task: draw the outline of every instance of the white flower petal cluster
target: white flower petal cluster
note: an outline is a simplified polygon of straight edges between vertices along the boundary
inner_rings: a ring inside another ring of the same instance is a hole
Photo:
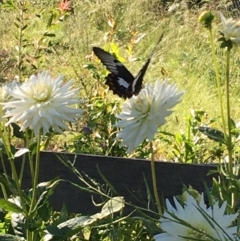
[[[226,19],[222,13],[220,11],[219,13],[221,20],[223,28],[223,30],[221,31],[223,34],[225,39],[227,40],[231,40],[233,46],[238,47],[240,46],[240,20],[238,21],[235,20],[231,18]]]
[[[12,100],[13,100],[13,98],[11,94],[20,83],[17,81],[15,80],[12,82],[4,84],[1,86],[0,87],[0,103],[3,103],[8,102]],[[3,110],[3,106],[4,105],[0,104],[0,121],[1,121],[4,114],[7,110],[8,109]]]
[[[230,227],[232,223],[237,217],[239,214],[224,215],[227,203],[225,201],[220,208],[217,202],[211,207],[207,208],[204,202],[204,196],[202,193],[199,203],[189,194],[187,194],[185,203],[184,208],[174,197],[175,209],[170,203],[168,199],[166,203],[167,210],[160,219],[160,225],[164,233],[158,234],[153,237],[157,241],[177,241],[200,240],[205,240],[210,241],[215,240],[219,240],[223,241],[228,240],[235,240],[237,231],[237,227]],[[203,214],[209,215],[212,218],[205,218]],[[188,226],[182,222],[188,223],[192,227],[186,227]]]
[[[154,135],[157,131],[158,127],[166,123],[165,118],[173,112],[170,109],[176,105],[180,100],[184,92],[178,92],[177,86],[174,84],[168,84],[167,80],[163,81],[165,82],[157,81],[153,84],[146,85],[144,89],[142,89],[138,95],[131,98],[124,103],[121,113],[116,116],[121,120],[114,126],[121,128],[121,129],[117,135],[116,139],[122,139],[121,146],[125,145],[128,147],[127,152],[130,153],[136,149],[140,143],[142,143],[146,138],[152,142]]]
[[[67,125],[63,122],[75,122],[78,116],[83,113],[83,110],[69,107],[82,102],[74,97],[77,95],[77,89],[72,89],[72,81],[64,84],[61,76],[54,80],[47,72],[42,72],[35,76],[36,75],[31,76],[29,80],[20,86],[16,86],[10,94],[14,99],[11,101],[3,103],[2,104],[7,111],[4,117],[10,118],[6,124],[7,125],[14,122],[20,123],[22,132],[28,128],[33,130],[36,137],[42,127],[44,136],[48,132],[50,127],[54,128],[56,131],[61,132],[68,129]]]
[[[15,81],[5,84],[3,84],[0,88],[0,102],[6,102],[12,99],[14,98],[11,95],[12,91],[13,93],[14,91],[17,86],[20,86],[20,83],[18,81],[14,80]]]

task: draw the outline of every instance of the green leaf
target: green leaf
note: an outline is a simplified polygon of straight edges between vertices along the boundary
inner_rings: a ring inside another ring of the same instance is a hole
[[[150,220],[149,218],[139,217],[130,217],[130,220],[136,220],[137,222],[142,221],[143,225],[147,228],[148,231],[152,236],[156,234],[161,233],[161,229],[156,225],[156,221]]]
[[[111,42],[110,45],[113,52],[116,57],[119,61],[123,63],[126,62],[126,59],[120,55],[119,50],[115,43]]]
[[[62,180],[58,177],[48,182],[45,182],[38,184],[38,192],[40,192],[39,197],[37,201],[36,205],[33,211],[34,212],[42,207],[47,203],[48,204],[49,199],[52,194],[53,194],[56,187]]]
[[[17,195],[17,189],[15,181],[10,177],[5,174],[4,175],[0,174],[0,183],[4,186],[6,190],[10,191],[13,195]]]
[[[0,240],[3,241],[23,241],[26,240],[21,237],[16,236],[8,234],[0,234]]]
[[[45,34],[44,32],[44,36],[50,37],[54,37],[57,36],[53,33],[46,32]]]
[[[92,217],[97,219],[101,219],[106,217],[114,213],[122,210],[125,205],[125,202],[123,197],[119,196],[118,197],[114,197],[109,200],[109,201],[104,204],[100,213],[97,213],[91,216]]]
[[[13,136],[18,137],[16,138],[24,139],[24,134],[21,130],[20,132],[20,125],[19,127],[16,123],[12,123],[10,124],[13,129]]]
[[[68,211],[66,206],[64,202],[60,212],[59,217],[59,221],[62,222],[66,221],[68,218]]]
[[[26,231],[26,220],[23,214],[21,212],[21,214],[13,212],[12,212],[10,216],[11,218],[11,225],[14,232],[16,234],[19,236],[23,237],[25,235]]]
[[[7,0],[9,1],[5,1],[7,2],[3,4],[3,7],[4,9],[13,10],[17,9],[15,4],[17,3],[13,0]]]
[[[85,69],[92,70],[90,69],[96,70],[97,69],[95,65],[93,64],[84,64],[83,67]]]
[[[4,144],[2,138],[0,138],[0,150],[1,152],[4,148]]]
[[[22,31],[24,31],[28,26],[28,24],[26,24],[22,27]]]
[[[52,24],[52,23],[54,16],[52,13],[48,20],[47,25],[48,29]]]
[[[79,217],[76,217],[68,220],[60,224],[56,227],[51,225],[48,225],[47,228],[48,234],[45,235],[43,240],[46,241],[66,240],[67,239],[78,233],[85,227],[96,222],[97,220],[91,217],[87,216],[83,216]]]
[[[81,217],[76,217],[68,220],[58,225],[58,229],[59,227],[62,230],[66,230],[63,232],[65,232],[69,229],[73,230],[79,227],[85,227],[97,221],[96,220],[96,219],[91,216],[79,216]]]
[[[219,142],[223,144],[225,144],[225,141],[223,132],[213,128],[201,126],[197,128],[199,129],[198,130],[208,137],[208,138],[217,142]]]
[[[22,208],[21,208],[17,205],[9,201],[4,199],[0,199],[0,207],[5,210],[10,212],[21,213],[23,212]]]
[[[17,151],[14,155],[15,158],[19,157],[23,155],[28,152],[30,152],[30,150],[26,148],[21,148],[21,149]]]
[[[31,144],[29,147],[29,149],[32,155],[34,155],[36,153],[37,149],[37,142],[36,141],[32,143]]]

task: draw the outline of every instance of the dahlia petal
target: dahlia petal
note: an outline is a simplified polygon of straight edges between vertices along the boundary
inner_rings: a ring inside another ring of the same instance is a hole
[[[164,233],[159,234],[154,236],[154,239],[158,241],[167,240],[192,240],[193,237],[196,237],[196,233],[197,231],[187,227],[184,223],[178,220],[182,220],[192,226],[199,231],[197,236],[199,240],[210,240],[209,235],[213,239],[222,241],[229,240],[235,240],[237,230],[237,226],[229,227],[239,214],[238,213],[230,215],[224,215],[226,207],[225,202],[221,207],[216,203],[207,209],[204,203],[204,197],[202,193],[199,203],[189,194],[187,192],[186,200],[183,208],[174,196],[174,202],[176,207],[175,209],[167,199],[166,201],[167,211],[165,211],[160,219],[160,225]],[[202,212],[204,212],[211,217],[206,220]],[[177,218],[169,214],[169,212],[176,216]],[[201,239],[201,235],[203,236]]]

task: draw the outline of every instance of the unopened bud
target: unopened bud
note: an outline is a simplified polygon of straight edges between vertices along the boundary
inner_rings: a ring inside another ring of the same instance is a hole
[[[206,11],[202,12],[198,19],[201,24],[208,29],[211,29],[213,18],[214,20],[214,15],[209,11]]]

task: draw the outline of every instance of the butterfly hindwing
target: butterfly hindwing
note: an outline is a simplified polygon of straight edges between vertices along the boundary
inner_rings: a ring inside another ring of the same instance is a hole
[[[106,83],[109,87],[109,89],[113,91],[113,93],[118,95],[120,97],[125,98],[123,99],[130,98],[131,98],[133,94],[131,90],[131,84],[127,83],[124,79],[113,73],[111,73],[104,79],[106,79]]]

